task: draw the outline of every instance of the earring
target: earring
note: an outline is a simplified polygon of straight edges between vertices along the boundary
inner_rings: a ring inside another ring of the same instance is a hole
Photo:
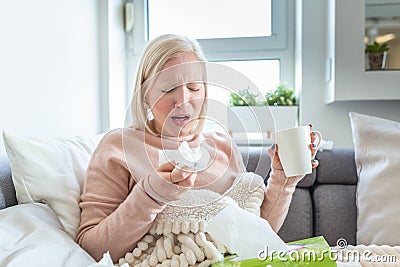
[[[150,121],[154,119],[154,116],[148,103],[145,103],[145,107],[147,115],[147,119]]]

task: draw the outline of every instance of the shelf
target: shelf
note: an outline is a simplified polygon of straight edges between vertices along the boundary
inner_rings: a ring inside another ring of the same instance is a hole
[[[365,71],[364,39],[365,27],[365,0],[329,0],[328,7],[328,17],[327,29],[328,37],[326,79],[326,103],[331,103],[335,101],[374,100],[400,100],[400,70],[382,71]]]

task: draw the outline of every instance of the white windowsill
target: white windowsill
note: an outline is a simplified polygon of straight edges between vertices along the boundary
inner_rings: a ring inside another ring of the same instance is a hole
[[[231,135],[233,139],[238,146],[268,146],[272,144],[273,144],[273,142],[272,138],[267,138],[267,134],[265,133],[232,133]]]

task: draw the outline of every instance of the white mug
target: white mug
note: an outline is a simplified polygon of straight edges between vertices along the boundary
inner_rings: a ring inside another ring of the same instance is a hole
[[[312,157],[310,147],[311,142],[310,131],[310,126],[301,126],[282,130],[273,133],[274,141],[278,146],[278,154],[283,168],[286,176],[288,177],[308,174],[312,172]],[[311,131],[318,136],[318,140],[316,144],[317,150],[322,140],[321,132],[316,131]]]

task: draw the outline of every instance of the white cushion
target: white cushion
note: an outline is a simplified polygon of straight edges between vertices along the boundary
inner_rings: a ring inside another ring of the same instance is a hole
[[[74,239],[80,222],[80,212],[79,203],[83,185],[86,169],[92,153],[102,136],[80,137],[50,138],[44,139],[30,139],[17,136],[8,132],[3,132],[3,137],[6,150],[10,163],[12,171],[12,177],[16,192],[18,203],[29,203],[36,202],[47,203],[55,212],[66,232]]]
[[[7,208],[0,211],[0,234],[1,238],[0,247],[0,265],[10,267],[31,266],[52,267],[63,266],[68,267],[87,266],[95,262],[93,258],[80,247],[69,235],[65,233],[55,213],[46,204],[32,203],[28,203]]]
[[[358,176],[357,195],[358,220],[357,223],[357,243],[368,245],[372,244],[381,245],[400,245],[400,192],[400,123],[381,118],[354,113],[350,113],[350,117],[352,129],[355,152],[355,157]]]

